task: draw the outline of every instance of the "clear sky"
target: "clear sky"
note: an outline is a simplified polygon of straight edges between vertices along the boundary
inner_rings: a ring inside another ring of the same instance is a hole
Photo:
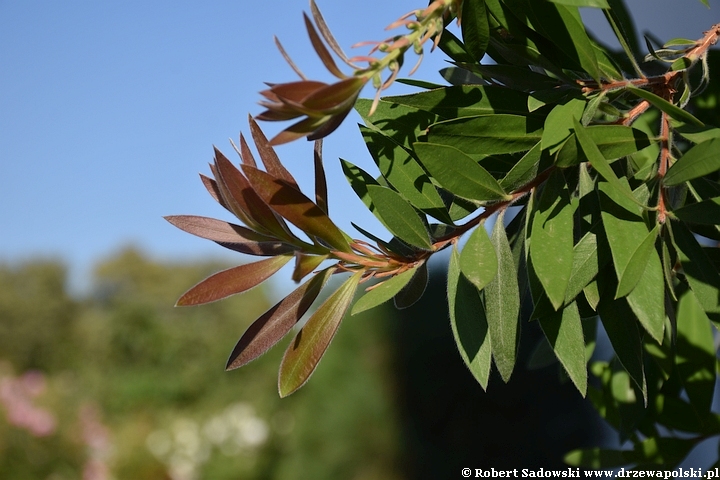
[[[295,78],[273,45],[272,34],[277,34],[306,75],[321,80],[331,80],[315,57],[305,34],[301,12],[309,10],[306,0],[226,1],[110,0],[24,1],[0,0],[0,262],[13,262],[39,255],[64,259],[71,268],[75,282],[81,285],[93,263],[124,245],[135,244],[157,258],[197,258],[211,255],[247,261],[249,257],[234,257],[216,244],[185,234],[163,221],[163,214],[194,214],[231,219],[205,192],[197,173],[207,173],[214,143],[230,156],[229,138],[247,131],[246,116],[261,112],[256,103],[264,82],[284,82]],[[384,236],[382,228],[353,195],[343,178],[337,158],[341,156],[374,172],[372,162],[357,133],[354,116],[326,142],[326,162],[330,184],[330,214],[343,229],[354,234],[350,219]],[[340,44],[347,50],[355,41],[383,39],[383,27],[409,10],[423,6],[425,0],[365,0],[361,2],[317,1]],[[640,30],[652,30],[658,38],[697,37],[720,18],[718,0],[709,11],[696,0],[629,0]],[[277,150],[284,162],[306,188],[311,188],[311,143],[300,141]],[[429,56],[415,77],[440,82],[436,71],[444,65],[441,52]],[[608,29],[597,27],[601,15],[588,15],[596,31],[603,36]],[[408,90],[398,86],[388,92],[394,95]],[[278,129],[268,126],[269,136]]]

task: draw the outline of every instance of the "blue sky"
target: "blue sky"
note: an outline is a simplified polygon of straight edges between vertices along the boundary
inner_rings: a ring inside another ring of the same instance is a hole
[[[161,219],[164,214],[194,214],[231,219],[204,191],[197,173],[207,173],[213,144],[230,155],[229,137],[236,139],[240,130],[247,132],[247,114],[259,114],[258,93],[264,81],[285,82],[295,78],[273,45],[272,34],[277,34],[306,75],[321,80],[331,79],[314,56],[303,28],[301,12],[309,9],[306,0],[222,1],[197,2],[157,0],[89,1],[0,1],[0,261],[11,263],[36,256],[62,258],[71,268],[75,284],[82,285],[93,263],[125,245],[135,244],[157,258],[235,257],[213,243],[182,233]],[[350,219],[380,234],[383,228],[361,206],[345,183],[337,159],[341,156],[372,171],[372,163],[356,131],[357,117],[351,118],[326,143],[326,162],[330,184],[330,214],[342,228],[351,233]],[[407,11],[423,6],[424,0],[337,2],[317,1],[344,49],[361,40],[383,39],[383,27]],[[630,0],[640,30],[652,30],[659,38],[695,37],[720,19],[719,4],[709,11],[696,0]],[[311,188],[311,143],[301,141],[278,149],[279,155],[306,188]],[[439,82],[436,71],[444,66],[441,53],[429,56],[415,77]],[[608,29],[597,27],[600,16],[590,11],[591,28],[603,35]],[[394,95],[408,90],[398,85],[388,92]],[[270,124],[269,136],[278,129]]]

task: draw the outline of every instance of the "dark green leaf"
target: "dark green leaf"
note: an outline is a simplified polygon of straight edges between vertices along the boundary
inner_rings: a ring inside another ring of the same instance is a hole
[[[674,164],[670,168],[664,178],[664,184],[668,186],[678,185],[686,181],[707,175],[720,169],[720,138],[715,138],[696,145],[689,150]]]
[[[487,155],[519,152],[529,150],[542,138],[542,125],[536,120],[530,117],[500,114],[498,115],[484,115],[472,117],[465,117],[436,123],[429,128],[429,142],[452,146],[469,155]]]
[[[365,142],[383,177],[408,201],[417,208],[426,212],[441,221],[448,223],[452,223],[441,197],[423,169],[414,157],[404,148],[391,139],[378,132],[366,127],[360,127]]]
[[[415,151],[424,166],[441,186],[454,194],[468,199],[480,201],[495,200],[508,200],[509,198],[492,175],[491,175],[478,163],[453,146],[416,142],[414,146]]]
[[[484,389],[487,389],[491,365],[491,347],[487,321],[485,317],[485,311],[477,289],[461,274],[457,249],[453,246],[448,269],[448,303],[451,325],[456,344],[463,360],[472,374]]]
[[[552,160],[548,154],[541,149],[540,141],[535,146],[528,151],[511,169],[499,183],[502,188],[506,191],[513,191],[533,180],[539,172],[551,166]]]
[[[491,239],[498,259],[498,272],[495,278],[484,289],[486,315],[491,341],[493,357],[501,376],[505,382],[509,380],[515,365],[517,349],[517,339],[519,331],[520,296],[516,268],[503,223],[504,216],[500,214],[496,220]]]
[[[342,169],[348,181],[356,194],[371,211],[375,210],[367,189],[368,185],[379,185],[377,181],[369,174],[359,167],[341,158]]]
[[[352,300],[360,279],[362,272],[357,272],[343,283],[312,315],[288,347],[283,357],[280,367],[278,385],[280,397],[285,397],[293,393],[305,384],[317,366],[333,338]]]
[[[551,315],[539,319],[542,330],[571,380],[584,398],[587,390],[587,370],[585,356],[585,343],[582,325],[577,305],[574,301],[561,310]]]
[[[690,113],[676,106],[651,92],[631,86],[627,86],[626,89],[637,96],[646,100],[654,106],[667,114],[674,119],[682,122],[689,123],[702,127],[704,124]]]
[[[585,128],[585,133],[597,147],[603,157],[611,162],[617,159],[637,152],[649,146],[651,141],[648,135],[640,130],[631,127],[616,125],[596,125]],[[589,160],[586,156],[576,137],[570,137],[557,152],[556,165],[563,168],[575,165]]]
[[[438,115],[415,107],[400,104],[393,101],[396,97],[387,97],[378,102],[375,112],[371,115],[369,114],[373,101],[369,99],[358,99],[354,106],[368,127],[377,129],[408,149],[420,137],[424,134],[427,128],[438,120]],[[423,95],[426,93],[419,93],[414,95]]]
[[[715,385],[716,367],[716,355],[712,328],[709,320],[695,296],[692,290],[688,289],[680,297],[677,308],[677,339],[676,346],[677,350],[676,359],[677,367],[689,399],[698,412],[709,412],[712,402]]]
[[[431,249],[432,245],[425,225],[415,209],[397,193],[389,188],[376,185],[367,185],[368,192],[379,216],[388,230],[397,237],[411,245],[426,249]]]
[[[692,224],[713,225],[720,225],[720,197],[716,197],[710,199],[704,200],[700,202],[688,205],[672,212],[672,214],[681,220]]]
[[[253,322],[241,337],[232,352],[227,362],[226,371],[241,367],[263,354],[284,337],[297,323],[308,310],[333,272],[333,268],[327,268],[299,287]]]
[[[636,248],[632,251],[623,271],[618,273],[619,282],[615,297],[618,298],[626,296],[634,289],[646,269],[650,256],[651,252],[655,250],[655,243],[659,230],[659,226],[656,226],[653,230],[648,233],[643,241],[638,244]],[[613,239],[617,240],[616,234]]]
[[[494,279],[498,269],[498,262],[495,250],[486,230],[484,224],[479,224],[475,229],[464,246],[460,256],[460,268],[465,277],[473,284],[478,291],[482,290],[489,283]]]
[[[486,10],[484,0],[463,2],[462,7],[462,20],[461,27],[463,42],[468,52],[471,53],[476,61],[480,61],[485,54],[488,44],[490,34]]]
[[[393,300],[396,308],[400,309],[404,309],[409,307],[416,303],[422,296],[427,286],[429,279],[429,275],[427,263],[425,262],[415,269],[415,273],[407,285],[400,290],[395,296]]]

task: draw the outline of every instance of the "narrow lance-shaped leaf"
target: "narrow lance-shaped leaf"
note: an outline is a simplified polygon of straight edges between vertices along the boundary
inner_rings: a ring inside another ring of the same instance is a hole
[[[575,206],[570,200],[569,192],[561,170],[556,170],[547,181],[532,217],[532,225],[530,245],[530,257],[534,270],[555,310],[560,309],[564,302],[568,283],[572,273],[573,263],[573,218]]]
[[[345,281],[312,315],[288,347],[284,355],[280,366],[278,386],[280,396],[285,397],[293,393],[306,383],[310,376],[314,371],[333,338],[352,300],[362,274],[361,270]]]
[[[235,224],[201,216],[183,215],[164,217],[168,222],[186,232],[215,242],[227,248],[246,254],[272,256],[290,252],[294,250],[292,246],[281,242],[274,238],[257,233],[249,229]]]
[[[368,192],[376,209],[384,224],[388,230],[396,236],[407,243],[421,248],[430,249],[432,246],[426,227],[415,209],[397,193],[389,188],[376,185],[367,185]]]
[[[294,256],[286,254],[251,263],[238,266],[214,274],[197,284],[180,297],[176,305],[181,306],[197,305],[212,302],[239,293],[246,291],[258,285],[271,276],[289,261]]]
[[[542,125],[537,118],[515,115],[496,114],[459,118],[436,123],[429,128],[428,142],[452,146],[468,155],[486,155],[512,153],[526,151],[533,147],[542,138]]]
[[[616,298],[627,296],[635,288],[646,269],[651,254],[655,249],[655,241],[659,232],[659,226],[656,226],[652,231],[648,233],[643,241],[639,243],[631,255],[624,269],[619,275],[619,282],[616,294]]]
[[[415,151],[424,166],[441,186],[458,196],[476,201],[501,200],[507,200],[511,198],[504,191],[492,175],[474,160],[453,146],[418,142],[414,146]]]
[[[296,324],[308,310],[333,272],[335,268],[328,268],[319,273],[296,289],[257,319],[245,332],[241,337],[230,355],[226,367],[226,371],[241,367],[263,354],[284,337]]]
[[[429,280],[429,274],[427,264],[427,262],[423,262],[420,266],[415,269],[415,273],[410,280],[393,298],[393,303],[397,309],[403,309],[408,308],[416,303],[423,295],[427,287]]]
[[[463,2],[462,7],[462,21],[461,26],[463,41],[468,52],[471,53],[475,60],[479,62],[485,54],[489,40],[490,32],[484,0]]]
[[[243,169],[258,195],[276,212],[309,235],[321,239],[333,248],[345,252],[351,252],[348,241],[343,233],[321,209],[301,192],[283,180],[277,179],[267,173],[244,164]]]
[[[498,270],[498,261],[494,246],[491,242],[485,227],[484,222],[476,227],[464,246],[460,255],[460,268],[465,277],[473,284],[478,291],[482,290],[489,283],[495,278]]]
[[[503,222],[505,214],[500,214],[497,218],[492,234],[491,240],[494,246],[498,260],[498,272],[495,278],[484,288],[484,295],[487,321],[491,339],[493,358],[504,381],[509,381],[516,361],[520,306],[520,296],[516,269],[512,252],[506,234]]]
[[[576,303],[573,302],[560,311],[556,312],[552,315],[543,317],[539,319],[541,327],[553,350],[581,395],[585,396],[587,389],[587,370],[585,356],[585,344],[581,319]]]
[[[365,293],[354,305],[351,311],[352,316],[375,307],[391,299],[405,287],[416,273],[416,267],[394,276],[373,287],[373,289]]]
[[[629,85],[625,88],[635,95],[648,101],[654,106],[667,114],[671,117],[679,121],[696,125],[701,127],[705,124],[688,112],[649,91],[643,90]]]
[[[460,272],[460,257],[455,246],[453,247],[448,269],[448,304],[452,331],[460,354],[472,374],[484,389],[487,389],[491,365],[491,342],[484,308],[478,291]]]
[[[266,137],[253,117],[249,115],[249,122],[251,133],[258,152],[267,172],[274,177],[285,181],[294,187],[299,190],[299,186],[294,178],[286,168],[282,164],[274,149]],[[254,167],[257,166],[252,163],[247,163]]]
[[[668,186],[678,185],[682,183],[714,172],[720,169],[720,138],[714,138],[696,145],[686,152],[667,172],[663,180],[664,184]]]
[[[326,176],[322,156],[322,150],[323,140],[319,139],[314,142],[314,161],[315,183],[315,202],[318,206],[325,214],[329,214],[328,201],[328,190]]]

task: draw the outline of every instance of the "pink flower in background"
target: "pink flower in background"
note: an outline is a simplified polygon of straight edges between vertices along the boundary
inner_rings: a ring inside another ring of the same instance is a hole
[[[32,399],[43,393],[46,387],[45,378],[42,373],[35,371],[30,371],[19,377],[6,376],[0,377],[0,402],[5,408],[8,422],[13,425],[27,430],[36,437],[42,437],[50,435],[55,432],[57,424],[55,417],[48,411],[33,405]]]
[[[100,412],[96,406],[89,404],[85,404],[80,408],[79,417],[83,440],[88,449],[88,460],[85,464],[83,470],[83,480],[107,480],[111,478],[110,470],[107,464],[107,460],[111,454],[112,446],[110,430],[100,421]]]

